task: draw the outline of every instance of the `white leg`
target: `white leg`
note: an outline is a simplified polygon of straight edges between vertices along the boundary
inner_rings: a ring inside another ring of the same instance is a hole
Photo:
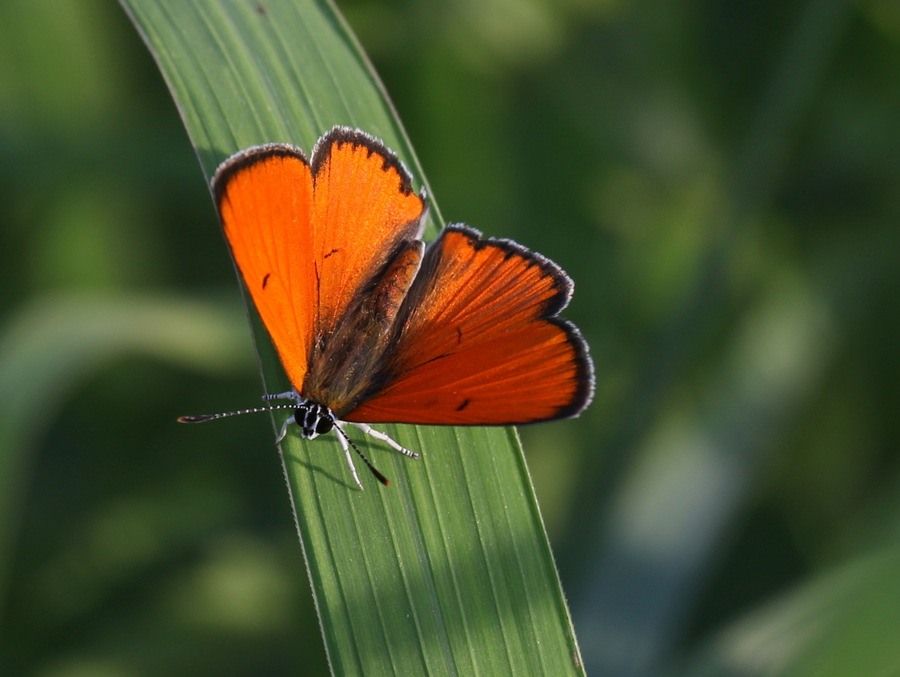
[[[344,436],[337,431],[335,431],[337,437],[344,451],[346,460],[352,474],[353,478],[360,490],[365,490],[359,478],[353,462],[350,446]],[[340,427],[340,423],[336,422],[336,426]]]
[[[353,422],[347,422],[359,428],[363,433],[386,443],[394,449],[407,456],[415,459],[419,459],[419,454],[403,447],[398,443],[386,434],[376,430],[368,425],[363,423]]]
[[[287,433],[288,425],[296,422],[293,415],[286,419],[276,440],[275,443],[278,444],[284,439]]]
[[[261,397],[265,401],[269,401],[281,399],[291,400],[295,402],[300,403],[302,399],[295,389],[287,392],[275,394],[266,394]]]

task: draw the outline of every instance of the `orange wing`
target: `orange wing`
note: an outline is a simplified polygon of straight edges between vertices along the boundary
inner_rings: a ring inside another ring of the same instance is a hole
[[[359,292],[374,280],[388,265],[405,242],[421,237],[425,201],[422,197],[412,192],[410,175],[395,155],[380,142],[362,132],[345,128],[335,128],[320,139],[313,152],[311,164],[314,178],[313,243],[312,254],[316,262],[319,290],[316,306],[318,332],[322,337],[335,328]],[[294,240],[288,246],[299,246]]]
[[[343,418],[348,421],[472,425],[525,423],[577,415],[590,401],[593,389],[593,369],[585,343],[575,326],[556,316],[571,297],[572,283],[566,274],[551,261],[508,240],[483,240],[478,232],[462,226],[450,226],[428,248],[422,266],[398,316],[397,342],[387,357],[379,387]]]
[[[318,141],[309,162],[301,150],[283,143],[255,147],[232,156],[221,165],[212,181],[222,223],[236,262],[293,386],[302,394],[304,381],[321,348],[358,294],[382,272],[407,241],[418,238],[425,206],[424,199],[412,192],[410,176],[395,155],[374,138],[360,131],[336,127]]]
[[[308,368],[309,349],[313,334],[314,309],[317,295],[314,262],[308,251],[313,238],[313,182],[310,167],[301,150],[285,145],[272,144],[252,148],[231,157],[220,166],[213,180],[213,186],[222,224],[234,258],[261,318],[269,333],[291,383],[301,385]]]

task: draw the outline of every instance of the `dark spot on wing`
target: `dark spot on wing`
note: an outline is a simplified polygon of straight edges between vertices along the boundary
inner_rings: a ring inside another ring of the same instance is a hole
[[[271,273],[268,273],[263,277],[262,282],[262,289],[266,289]]]
[[[328,258],[334,254],[339,252],[339,249],[335,248],[330,251],[323,256],[323,260]]]
[[[468,407],[471,401],[471,400],[467,398],[460,405],[456,407],[456,411],[461,411]]]

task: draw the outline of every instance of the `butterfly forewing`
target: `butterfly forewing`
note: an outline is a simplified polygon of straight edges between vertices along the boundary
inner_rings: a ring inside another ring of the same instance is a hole
[[[313,241],[296,243],[314,257],[318,276],[317,335],[324,340],[344,320],[347,311],[361,292],[381,274],[406,241],[418,239],[422,233],[420,221],[425,209],[424,199],[412,191],[410,177],[397,158],[371,137],[360,132],[340,128],[324,136],[317,145],[312,158],[314,182]]]
[[[308,370],[308,359],[313,337],[317,294],[314,260],[309,256],[308,245],[313,240],[312,205],[312,175],[306,159],[301,150],[282,145],[259,146],[231,157],[217,172],[213,184],[222,224],[234,258],[261,318],[271,337],[291,383],[301,384]]]

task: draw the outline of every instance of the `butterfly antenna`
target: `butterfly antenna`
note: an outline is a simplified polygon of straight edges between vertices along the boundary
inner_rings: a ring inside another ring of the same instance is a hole
[[[377,470],[374,466],[358,447],[354,443],[339,425],[335,425],[334,430],[336,430],[342,437],[353,449],[364,462],[372,474],[385,486],[390,486],[390,482],[382,473]]]
[[[265,412],[288,409],[296,409],[296,404],[279,404],[234,411],[213,414],[180,416],[176,421],[184,423],[196,423],[203,422],[240,415]]]

